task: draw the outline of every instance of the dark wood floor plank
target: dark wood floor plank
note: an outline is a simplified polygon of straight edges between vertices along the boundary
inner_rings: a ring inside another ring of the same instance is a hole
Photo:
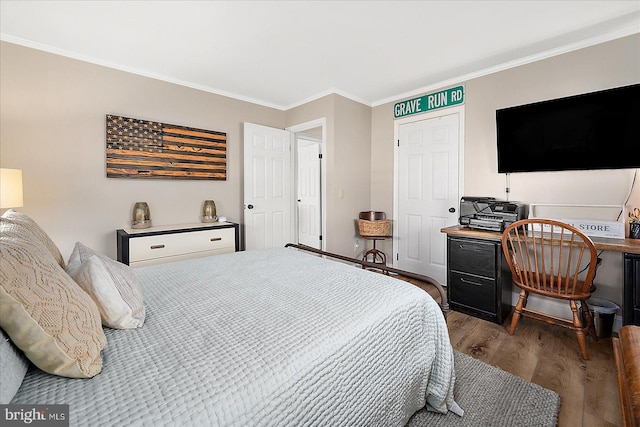
[[[582,427],[618,427],[623,425],[621,424],[613,423],[607,422],[609,421],[604,420],[597,415],[585,413],[583,419]]]
[[[574,337],[568,338],[563,329],[549,325],[544,325],[545,330],[543,335],[544,345],[543,357],[539,359],[531,381],[544,387],[558,392],[562,400],[559,416],[559,425],[568,426],[581,426],[584,412],[584,390],[586,378],[586,366],[580,358],[577,342]],[[536,322],[533,320],[525,319],[529,322]]]
[[[450,312],[447,319],[450,340],[454,349],[463,352],[461,347],[467,339],[467,337],[474,333],[475,327],[479,325],[479,319],[455,312]]]
[[[528,381],[530,381],[534,373],[538,361],[541,356],[540,353],[542,347],[540,340],[536,339],[535,331],[531,329],[528,325],[524,324],[520,328],[513,336],[508,335],[506,326],[504,332],[506,336],[501,345],[493,355],[489,358],[488,363],[489,363]],[[511,324],[508,318],[506,325]]]
[[[507,329],[511,320],[509,316],[502,326],[458,312],[450,311],[447,318],[449,334],[453,348],[468,355],[559,393],[562,402],[558,418],[558,427],[622,427],[622,422],[617,385],[617,380],[611,339],[601,339],[597,342],[588,339],[589,361],[582,360],[578,343],[575,334],[571,331],[531,319],[522,319],[514,335],[509,335]],[[437,293],[432,286],[419,283],[413,283],[437,298]]]
[[[452,345],[458,350],[488,364],[493,354],[495,354],[502,343],[504,338],[504,330],[500,325],[488,324],[481,324],[479,319],[474,319],[475,327],[466,334],[464,334],[455,344],[452,340]]]
[[[585,389],[585,415],[591,415],[600,418],[613,425],[622,425],[622,416],[619,401],[618,388],[615,364],[612,366],[611,361],[612,343],[610,338],[600,338],[598,342],[590,341],[589,346],[589,354],[590,360],[586,363],[587,367]]]

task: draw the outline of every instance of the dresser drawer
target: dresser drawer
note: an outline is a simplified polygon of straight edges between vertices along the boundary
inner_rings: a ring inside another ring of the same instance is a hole
[[[450,302],[460,304],[491,313],[496,313],[497,306],[496,283],[494,280],[472,275],[452,272],[450,272],[450,282],[448,286]]]
[[[496,245],[493,243],[467,239],[457,239],[451,238],[449,241],[449,268],[453,271],[463,272],[495,279],[496,273]]]
[[[221,253],[228,248],[228,252],[235,252],[235,231],[232,227],[219,229],[187,232],[172,234],[165,234],[132,238],[129,241],[129,262],[133,263],[141,261],[215,250],[217,252]]]

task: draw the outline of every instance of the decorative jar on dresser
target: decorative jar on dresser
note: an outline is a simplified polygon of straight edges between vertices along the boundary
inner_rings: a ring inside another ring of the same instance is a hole
[[[205,224],[201,223],[166,226],[157,226],[144,229],[134,229],[130,228],[117,230],[117,260],[133,267],[138,267],[167,262],[234,252],[239,250],[239,224],[228,222]]]

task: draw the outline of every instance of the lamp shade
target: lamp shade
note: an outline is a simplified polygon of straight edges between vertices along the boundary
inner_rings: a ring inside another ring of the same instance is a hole
[[[0,168],[0,208],[5,208],[22,207],[23,205],[22,170],[18,169],[12,169]]]

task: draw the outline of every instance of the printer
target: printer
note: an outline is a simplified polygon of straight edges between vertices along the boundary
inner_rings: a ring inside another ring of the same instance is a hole
[[[473,229],[501,232],[512,223],[526,217],[527,215],[527,205],[514,202],[499,200],[492,197],[469,197],[465,196],[460,199],[459,222],[462,226],[466,226]]]

